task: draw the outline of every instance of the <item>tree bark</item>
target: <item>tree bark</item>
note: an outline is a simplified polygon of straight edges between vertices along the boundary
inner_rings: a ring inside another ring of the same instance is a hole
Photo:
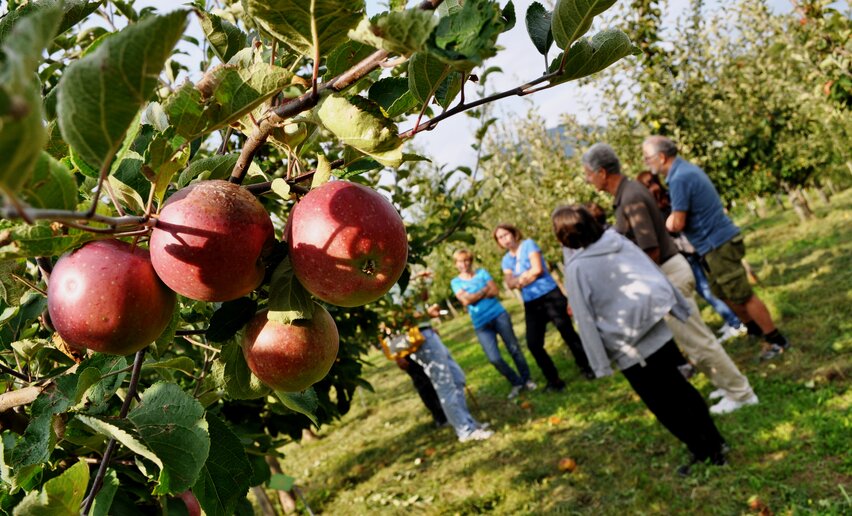
[[[787,190],[789,198],[795,212],[799,216],[800,221],[805,222],[812,218],[813,214],[806,200],[802,194],[799,188]]]
[[[450,300],[451,299],[447,299],[446,302],[448,309],[454,318],[458,316],[459,312],[458,311]]]
[[[783,201],[783,197],[780,192],[776,192],[774,195],[777,206],[783,210],[787,209]]]
[[[284,514],[293,514],[296,510],[296,501],[292,493],[285,491],[278,491],[278,499]],[[283,473],[277,458],[268,454],[265,459],[273,474],[281,474]]]
[[[767,205],[765,197],[757,197],[756,202],[757,206],[756,209],[756,213],[759,218],[765,218],[767,215]]]
[[[262,486],[255,486],[251,488],[251,490],[257,500],[259,507],[260,505],[261,513],[264,516],[276,516],[275,509],[265,491]]]

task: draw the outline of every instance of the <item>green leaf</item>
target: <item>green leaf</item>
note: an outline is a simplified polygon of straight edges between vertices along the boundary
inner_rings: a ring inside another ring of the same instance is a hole
[[[198,479],[192,489],[206,515],[211,516],[229,516],[234,514],[237,502],[246,496],[252,474],[252,468],[240,439],[230,430],[222,420],[209,413],[206,416],[211,442],[216,444],[212,447]]]
[[[568,48],[588,31],[595,16],[601,14],[614,4],[617,0],[557,0],[552,16],[551,27],[556,44],[562,50]]]
[[[92,506],[90,514],[93,516],[109,516],[112,503],[119,486],[119,480],[114,469],[110,468],[107,471],[103,479],[102,487],[96,496]]]
[[[253,110],[287,85],[292,75],[286,69],[264,63],[257,62],[247,66],[231,64],[221,65],[208,72],[198,84],[186,83],[164,101],[163,107],[177,134],[191,141],[202,135],[224,127],[236,121]]]
[[[449,73],[450,67],[440,59],[428,53],[418,53],[413,55],[409,61],[408,72],[408,82],[411,93],[417,100],[421,104],[425,104],[436,91],[440,84]]]
[[[217,57],[224,63],[228,62],[233,55],[238,51],[243,49],[247,44],[247,35],[236,26],[216,15],[202,11],[198,11],[202,29],[212,48]]]
[[[380,106],[366,98],[358,96],[348,98],[334,95],[324,98],[316,113],[323,125],[345,144],[369,154],[385,152],[401,146],[396,124],[383,114]]]
[[[62,2],[55,0],[44,0],[39,2],[32,1],[22,5],[10,11],[0,19],[0,43],[4,42],[19,19],[29,14],[46,10],[52,10],[57,7],[61,7],[62,18],[56,34],[61,34],[85,18],[99,7],[102,2],[85,0],[66,0]]]
[[[291,192],[289,184],[282,178],[275,178],[271,183],[271,189],[276,195],[285,200],[289,200]]]
[[[253,376],[246,362],[240,345],[233,340],[223,344],[218,358],[212,365],[211,376],[215,384],[226,391],[229,397],[233,399],[253,399],[262,397],[269,393],[270,389]]]
[[[282,491],[290,491],[293,487],[295,483],[295,478],[288,475],[278,473],[271,476],[267,486],[270,489]]]
[[[469,69],[476,65],[481,65],[485,59],[496,55],[496,40],[505,27],[502,11],[495,1],[466,1],[462,7],[441,18],[429,42],[429,51],[459,69]]]
[[[514,27],[516,23],[516,16],[515,7],[512,1],[510,0],[504,7],[501,12],[501,16],[504,24],[503,32],[508,31]]]
[[[315,413],[319,406],[318,399],[313,387],[310,387],[306,390],[298,393],[279,391],[274,391],[276,395],[286,407],[295,412],[300,413],[308,417],[315,425],[319,426]]]
[[[374,48],[359,42],[350,40],[339,46],[331,52],[326,60],[326,68],[327,72],[324,76],[327,80],[340,74],[348,70],[365,58],[375,52]]]
[[[78,366],[79,378],[75,388],[74,400],[75,406],[84,401],[85,407],[85,412],[89,414],[100,414],[110,410],[109,401],[115,394],[128,376],[128,372],[124,371],[128,366],[128,361],[126,357],[120,357],[97,353]]]
[[[312,318],[315,305],[308,292],[301,284],[295,276],[290,259],[286,257],[276,268],[271,277],[269,290],[268,319],[285,324],[289,324],[296,320],[306,320]]]
[[[63,137],[88,163],[99,169],[118,150],[129,127],[158,84],[158,74],[185,30],[187,11],[175,11],[164,16],[151,16],[131,25],[103,41],[96,50],[70,65],[65,71],[58,85],[58,118]]]
[[[162,360],[145,362],[142,366],[143,370],[160,369],[171,369],[179,371],[191,377],[195,374],[197,367],[195,361],[186,356],[180,356]]]
[[[0,219],[0,260],[15,258],[31,258],[43,256],[57,256],[88,241],[95,239],[96,235],[89,232],[71,232],[64,234],[59,230],[53,228],[49,222],[39,222],[33,225],[23,224],[17,224],[8,220]]]
[[[403,55],[407,55],[424,50],[428,39],[439,22],[438,18],[430,11],[414,8],[401,11],[393,11],[381,14],[372,20],[363,19],[355,29],[349,32],[349,38],[375,48],[382,49]]]
[[[314,54],[312,31],[312,19],[316,24],[320,55],[326,55],[337,46],[346,41],[348,31],[357,25],[364,15],[365,9],[364,0],[245,0],[248,14],[253,17],[260,27],[299,53],[312,58]]]
[[[15,307],[19,305],[22,296],[28,288],[25,284],[18,280],[13,275],[23,278],[26,273],[26,261],[15,259],[13,260],[0,260],[0,299],[6,307]]]
[[[15,508],[13,512],[13,516],[76,516],[79,512],[81,503],[85,495],[89,477],[89,466],[81,459],[60,475],[46,482],[40,492],[34,491],[29,493]]]
[[[36,76],[42,53],[54,37],[63,12],[57,8],[38,9],[19,20],[10,30],[0,49],[0,104],[0,191],[11,193],[17,192],[27,181],[33,168],[40,156],[41,150],[47,141],[48,135],[43,123],[44,116],[40,82]]]
[[[551,26],[552,13],[548,11],[539,2],[533,2],[528,9],[525,18],[527,31],[535,47],[542,55],[546,55],[553,42],[553,36]]]
[[[47,461],[56,443],[56,439],[52,429],[53,415],[48,411],[31,418],[23,435],[18,441],[12,451],[10,462],[13,469],[40,464]]]
[[[631,43],[627,35],[620,30],[608,29],[598,33],[589,41],[585,38],[578,41],[569,50],[563,74],[550,80],[551,84],[557,84],[591,75],[604,69],[619,60],[629,55],[637,55],[642,52]],[[550,64],[549,71],[554,72],[558,70],[562,57],[562,53]]]
[[[224,179],[230,176],[231,172],[239,157],[239,153],[231,153],[223,155],[216,155],[199,159],[190,163],[188,167],[180,174],[178,181],[178,188],[183,188],[196,178],[205,180],[210,179]],[[260,169],[253,161],[249,169],[256,169],[256,173],[260,173]]]
[[[197,401],[175,384],[160,382],[148,388],[142,395],[140,404],[129,412],[126,419],[114,418],[101,418],[78,415],[79,420],[96,431],[115,439],[136,453],[155,463],[160,469],[158,484],[153,493],[159,495],[180,493],[190,488],[197,480],[209,453],[210,441],[206,422],[203,417],[204,409]]]
[[[460,92],[463,86],[462,82],[463,74],[460,72],[451,72],[440,84],[435,94],[435,98],[439,105],[446,109],[448,108],[454,99]]]
[[[36,208],[49,208],[63,210],[74,210],[77,205],[77,184],[71,171],[66,168],[58,161],[42,150],[39,156],[30,178],[22,188],[21,197],[32,206]]]
[[[314,174],[312,178],[311,189],[316,188],[324,184],[330,180],[332,170],[329,162],[323,154],[317,153],[317,159],[318,163]]]
[[[257,310],[257,302],[248,297],[244,297],[234,300],[225,302],[215,311],[211,317],[206,334],[207,339],[212,342],[223,342],[233,338],[239,330],[249,322],[255,314]]]
[[[402,77],[388,77],[378,81],[371,86],[368,92],[368,97],[380,105],[391,118],[404,114],[413,109],[417,106],[418,101],[409,89],[409,79]]]

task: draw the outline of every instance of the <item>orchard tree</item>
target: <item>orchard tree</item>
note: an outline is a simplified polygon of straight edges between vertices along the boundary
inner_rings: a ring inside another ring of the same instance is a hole
[[[362,356],[376,340],[382,294],[397,281],[404,291],[410,272],[404,262],[421,263],[433,246],[464,234],[484,207],[469,190],[445,190],[447,207],[420,200],[436,186],[420,178],[421,189],[406,190],[412,169],[422,157],[404,152],[404,145],[419,132],[436,129],[443,120],[509,96],[521,96],[591,75],[636,51],[624,32],[608,28],[587,37],[594,20],[616,0],[559,0],[551,13],[539,5],[526,15],[534,43],[554,41],[559,50],[544,74],[503,92],[475,96],[471,85],[487,74],[486,61],[500,50],[497,38],[516,24],[514,5],[491,0],[390,2],[390,10],[367,19],[363,0],[244,0],[211,10],[203,0],[164,15],[151,7],[137,9],[132,1],[42,0],[10,3],[0,22],[0,268],[0,386],[0,511],[13,514],[146,513],[184,503],[189,513],[228,514],[251,512],[246,492],[266,497],[260,486],[293,484],[276,462],[280,446],[309,426],[326,423],[345,414],[361,380]],[[335,270],[341,296],[319,287],[311,268]],[[408,233],[381,229],[391,220],[403,221],[388,199],[406,214]],[[186,34],[190,18],[199,20],[204,41]],[[325,239],[307,238],[300,228],[327,229]],[[440,213],[450,224],[418,226]],[[184,65],[187,55],[199,68]]]

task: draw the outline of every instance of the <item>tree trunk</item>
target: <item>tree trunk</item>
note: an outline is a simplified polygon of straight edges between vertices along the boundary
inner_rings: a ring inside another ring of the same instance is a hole
[[[251,491],[254,495],[259,505],[263,516],[276,516],[275,509],[265,491],[262,486],[256,486],[251,488]]]
[[[787,209],[783,201],[783,197],[781,193],[776,191],[774,195],[777,206],[783,210]]]
[[[820,184],[817,188],[817,192],[819,196],[822,203],[826,205],[830,205],[830,198],[831,194],[828,188]]]
[[[457,317],[458,315],[458,311],[450,300],[451,299],[446,299],[446,304],[450,313],[452,314],[453,318]]]
[[[767,203],[765,197],[757,197],[756,202],[757,206],[755,212],[756,210],[756,215],[760,218],[765,218],[767,215]]]
[[[789,199],[795,212],[803,223],[811,218],[813,214],[806,200],[802,194],[800,189],[787,189]]]
[[[292,493],[288,491],[278,491],[278,499],[284,514],[293,514],[296,510],[296,501]],[[265,459],[273,474],[283,474],[280,464],[276,456],[266,455]]]
[[[828,188],[830,191],[832,195],[836,195],[838,192],[837,187],[836,189],[835,185],[831,179],[830,178],[825,180],[825,184]]]

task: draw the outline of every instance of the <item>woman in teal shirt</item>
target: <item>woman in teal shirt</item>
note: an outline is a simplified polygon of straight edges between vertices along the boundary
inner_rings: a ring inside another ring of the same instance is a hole
[[[513,386],[507,398],[513,399],[525,388],[532,390],[536,388],[536,384],[530,380],[530,371],[519,345],[508,313],[497,299],[499,289],[488,272],[481,268],[473,270],[473,257],[469,250],[461,249],[454,253],[454,262],[460,274],[451,281],[451,287],[457,298],[467,309],[472,321],[479,342],[489,361]],[[497,337],[498,333],[519,371],[513,370],[502,357],[498,348]]]
[[[559,391],[564,390],[565,384],[544,347],[547,322],[553,322],[571,351],[578,367],[584,376],[590,379],[594,377],[579,337],[573,327],[571,319],[568,313],[567,300],[547,270],[540,249],[532,239],[523,240],[522,235],[518,228],[510,224],[502,223],[495,228],[493,235],[498,245],[507,250],[501,262],[505,280],[509,287],[521,289],[525,312],[527,345],[547,381],[546,390]]]

